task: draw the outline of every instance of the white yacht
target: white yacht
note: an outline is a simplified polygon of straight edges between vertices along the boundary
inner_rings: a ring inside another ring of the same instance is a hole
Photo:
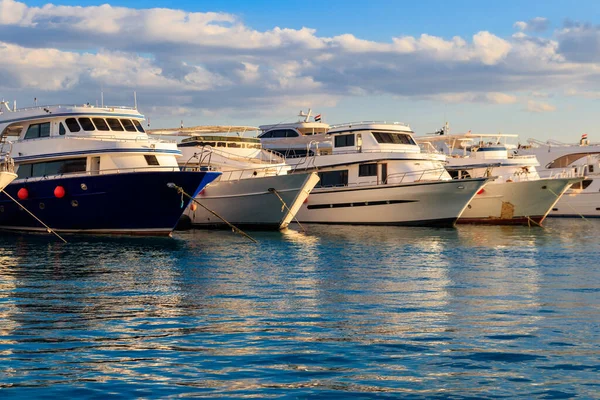
[[[285,158],[313,155],[317,152],[321,154],[331,154],[332,147],[330,138],[327,134],[331,126],[321,121],[321,115],[312,116],[312,110],[310,109],[305,113],[301,110],[298,115],[300,117],[297,122],[266,125],[260,125],[261,132],[258,137],[261,141],[263,148],[281,153]]]
[[[444,167],[444,155],[423,153],[412,137],[412,131],[408,125],[400,123],[372,122],[359,122],[332,126],[320,141],[307,141],[300,131],[297,137],[304,139],[304,153],[300,156],[286,158],[287,162],[294,166],[294,172],[317,171],[321,179],[300,210],[297,217],[300,222],[340,224],[408,225],[423,226],[453,226],[471,199],[487,183],[487,178],[476,178],[459,181],[453,180]],[[260,126],[267,134],[274,126]],[[285,129],[295,129],[291,123]],[[286,150],[280,147],[282,154]]]
[[[178,192],[177,187],[194,195],[220,175],[216,172],[180,172],[176,157],[181,155],[176,143],[149,139],[142,125],[145,117],[134,107],[96,107],[88,105],[70,105],[38,106],[18,109],[2,102],[0,121],[1,152],[10,150],[18,177],[3,190],[22,204],[16,204],[4,193],[0,193],[0,229],[43,232],[47,229],[22,209],[29,210],[57,232],[150,235],[170,235],[188,203],[188,199]]]
[[[564,192],[575,182],[580,182],[581,178],[566,177],[540,178],[535,168],[540,165],[534,155],[515,155],[509,149],[517,147],[508,143],[518,135],[500,134],[442,134],[433,136],[417,137],[416,140],[424,147],[447,155],[447,169],[455,178],[474,177],[493,177],[493,181],[488,183],[471,201],[457,223],[514,225],[516,224],[530,225],[535,224],[540,225]]]
[[[237,226],[258,229],[285,229],[295,217],[298,211],[319,179],[317,173],[289,174],[291,168],[280,155],[262,148],[260,140],[255,137],[234,136],[222,133],[230,130],[226,127],[214,127],[212,134],[196,134],[194,129],[151,131],[154,135],[163,133],[187,136],[178,146],[183,156],[178,160],[182,169],[191,171],[208,169],[220,171],[222,175],[196,195],[196,201],[221,216],[227,221]],[[228,227],[223,221],[204,208],[191,204],[185,212],[193,227]]]
[[[539,173],[542,177],[559,176],[577,176],[584,177],[583,181],[575,184],[565,193],[549,213],[548,217],[600,217],[600,143],[591,143],[585,133],[578,143],[569,144],[551,140],[544,142],[533,139],[528,139],[528,144],[515,149],[515,153],[525,155],[535,155],[540,161]]]

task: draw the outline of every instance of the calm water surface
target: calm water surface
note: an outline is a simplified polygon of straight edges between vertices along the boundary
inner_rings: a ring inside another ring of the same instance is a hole
[[[309,226],[308,232],[252,233],[260,242],[259,246],[229,232],[196,231],[177,233],[173,239],[68,237],[68,245],[41,235],[0,235],[0,398],[42,397],[47,398],[285,397],[476,398],[592,398],[600,396],[600,221],[549,220],[545,229],[521,227],[462,227],[451,229]]]

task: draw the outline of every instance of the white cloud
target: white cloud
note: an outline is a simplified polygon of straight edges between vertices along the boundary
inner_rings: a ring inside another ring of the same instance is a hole
[[[529,100],[527,103],[526,108],[525,110],[529,112],[539,113],[546,112],[551,112],[556,111],[556,107],[550,104],[546,103]]]
[[[546,31],[549,27],[549,19],[542,17],[535,17],[526,22],[524,21],[518,21],[514,23],[513,27],[521,31],[542,32]]]
[[[430,99],[442,101],[448,103],[474,103],[497,104],[512,104],[517,102],[518,100],[516,96],[498,92],[481,93],[471,92],[466,92],[462,93],[447,93],[425,97]]]

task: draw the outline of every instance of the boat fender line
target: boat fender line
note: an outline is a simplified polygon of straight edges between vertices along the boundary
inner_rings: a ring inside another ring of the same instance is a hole
[[[531,223],[532,223],[540,227],[544,227],[542,225],[534,220],[528,216],[526,216],[526,217],[528,221],[528,227],[531,227]]]
[[[182,194],[182,203],[184,196],[192,200],[196,204],[200,206],[210,213],[217,217],[225,223],[230,227],[231,227],[233,232],[237,233],[247,238],[253,242],[258,243],[259,242],[226,220],[224,218],[214,211],[202,204],[183,190],[183,188],[171,182],[166,184],[170,188],[176,189],[178,193]]]
[[[11,196],[5,191],[4,190],[0,190],[0,192],[2,192],[14,202],[18,205],[46,228],[48,233],[52,233],[53,234],[65,243],[67,243],[68,242],[55,231],[47,225],[40,219],[15,199]]]
[[[275,188],[269,188],[268,190],[269,192],[274,194],[278,197],[282,204],[282,213],[285,207],[291,214],[291,211],[283,199]],[[294,215],[293,218],[298,225],[299,225],[303,232],[307,233],[306,232],[305,228],[303,227],[301,223],[297,220],[296,215]]]
[[[591,223],[585,216],[580,213],[570,204],[565,200],[565,204],[569,206],[572,210],[584,220],[589,223]],[[555,192],[548,188],[547,190],[548,190],[552,193],[558,198],[560,198],[560,195],[556,194]]]

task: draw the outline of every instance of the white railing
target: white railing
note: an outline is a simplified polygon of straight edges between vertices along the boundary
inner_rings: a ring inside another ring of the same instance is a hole
[[[337,128],[352,126],[357,125],[357,126],[373,124],[390,125],[396,125],[409,127],[409,125],[405,123],[397,121],[386,121],[378,120],[380,121],[374,120],[367,120],[363,121],[359,121],[343,123],[332,125],[330,125],[329,129],[331,130]]]
[[[38,105],[27,107],[14,109],[9,112],[14,112],[34,110],[42,110],[45,108],[53,108],[74,107],[79,107],[95,109],[128,110],[137,110],[137,108],[128,106],[106,106],[108,105],[101,106],[97,106],[89,104],[56,104],[52,105]]]
[[[27,182],[32,181],[36,181],[59,178],[63,177],[84,176],[109,175],[114,174],[141,172],[181,172],[180,166],[141,166],[139,167],[123,168],[105,169],[97,171],[82,171],[65,173],[51,174],[35,177],[20,178]],[[205,169],[201,172],[208,172],[206,171],[217,172],[211,169]]]
[[[278,166],[267,166],[259,168],[237,169],[239,170],[220,171],[207,167],[192,166],[194,167],[186,166],[182,167],[182,170],[187,171],[201,171],[214,170],[222,173],[221,181],[238,181],[244,179],[250,179],[256,177],[268,177],[282,175],[286,174],[289,170],[289,165],[280,165]]]

